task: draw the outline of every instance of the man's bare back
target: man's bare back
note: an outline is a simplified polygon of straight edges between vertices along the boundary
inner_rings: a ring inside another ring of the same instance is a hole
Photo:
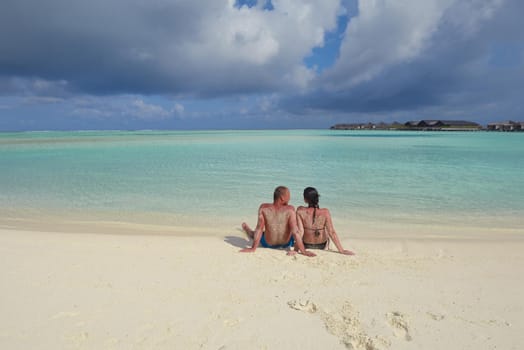
[[[265,203],[260,206],[258,215],[263,217],[258,221],[264,223],[264,228],[262,232],[266,242],[270,245],[282,245],[287,243],[291,240],[292,233],[290,219],[291,221],[294,214],[294,208],[289,205],[278,207],[269,203]],[[251,238],[255,238],[255,231],[251,230],[247,224],[243,223],[242,227]],[[258,229],[259,224],[257,224]]]
[[[264,217],[265,227],[265,237],[268,244],[273,245],[284,244],[290,241],[292,233],[290,220],[295,213],[294,208],[290,205],[288,205],[278,208],[271,204],[262,207],[261,213]]]

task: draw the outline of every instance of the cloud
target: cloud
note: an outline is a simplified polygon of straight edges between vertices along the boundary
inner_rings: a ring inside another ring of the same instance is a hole
[[[273,10],[267,10],[262,2],[254,7],[236,7],[234,1],[212,0],[193,2],[158,0],[144,2],[140,0],[95,0],[87,2],[74,2],[63,0],[4,0],[0,6],[0,77],[55,82],[66,82],[70,91],[100,95],[109,94],[164,94],[222,96],[233,93],[260,92],[305,85],[310,77],[301,60],[316,46],[322,46],[325,32],[335,27],[339,3],[335,0],[276,0],[272,2]]]
[[[135,117],[139,119],[164,119],[168,118],[171,114],[170,112],[166,110],[162,107],[154,104],[146,103],[141,99],[135,99],[131,104],[127,114]]]
[[[283,98],[282,107],[291,110],[295,113],[338,114],[346,118],[352,114],[357,118],[367,118],[371,115],[396,116],[402,111],[404,115],[427,114],[433,117],[453,115],[486,121],[505,113],[519,117],[517,92],[524,90],[523,67],[524,40],[516,34],[524,29],[515,14],[524,12],[524,5],[516,0],[430,1],[421,2],[412,0],[386,1],[360,1],[359,15],[349,22],[342,44],[338,61],[312,82],[315,87],[310,93]],[[505,43],[504,57],[500,57],[501,43]]]
[[[4,77],[0,76],[0,95],[42,96],[41,97],[47,96],[60,97],[65,97],[72,94],[68,90],[69,87],[67,81],[63,80],[52,81],[39,78],[9,77]]]
[[[175,115],[182,116],[184,114],[185,108],[182,104],[176,102],[171,111],[171,112],[175,114]]]
[[[522,119],[521,97],[524,93],[524,25],[519,17],[524,11],[524,2],[517,0],[281,0],[263,1],[205,0],[197,2],[158,0],[94,0],[89,2],[18,0],[5,0],[0,3],[0,116],[4,130],[30,127],[48,128],[46,121],[59,128],[89,128],[94,120],[97,128],[200,128],[223,128],[324,127],[336,121],[391,119],[405,120],[418,116],[433,118],[449,116],[480,121],[496,118]],[[17,125],[19,118],[27,123]]]
[[[24,99],[24,103],[29,104],[39,105],[42,104],[56,104],[64,102],[64,99],[62,98],[42,96],[29,96],[31,97],[27,97]]]
[[[400,64],[411,63],[440,43],[434,41],[439,37],[440,32],[445,32],[451,36],[445,36],[445,40],[457,41],[475,35],[484,21],[489,20],[502,4],[501,0],[478,0],[465,3],[458,0],[400,0],[396,1],[374,0],[360,2],[358,17],[354,18],[347,27],[344,40],[341,45],[340,58],[334,67],[326,71],[322,79],[325,85],[334,89],[354,86],[372,79],[391,67]]]
[[[171,108],[159,104],[144,100],[143,98],[136,95],[122,95],[117,97],[99,97],[85,96],[72,98],[68,103],[72,103],[73,107],[73,114],[83,118],[89,118],[113,120],[122,119],[144,121],[160,121],[167,120],[179,117],[184,114],[184,106],[179,103],[174,103]]]

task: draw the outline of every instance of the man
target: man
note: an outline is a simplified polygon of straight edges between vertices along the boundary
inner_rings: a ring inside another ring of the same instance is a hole
[[[251,248],[242,249],[241,252],[254,252],[259,245],[264,247],[277,249],[284,248],[289,248],[295,244],[301,254],[311,257],[317,255],[305,250],[302,240],[299,234],[294,207],[288,204],[290,197],[290,193],[288,187],[280,186],[275,189],[273,203],[264,203],[259,208],[257,225],[254,231],[245,223],[241,224],[243,229],[254,242]]]

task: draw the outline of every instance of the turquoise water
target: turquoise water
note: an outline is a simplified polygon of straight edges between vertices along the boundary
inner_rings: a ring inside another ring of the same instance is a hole
[[[292,194],[291,204],[300,205],[302,188],[315,185],[321,195],[321,206],[329,207],[338,224],[364,223],[371,227],[390,223],[400,225],[439,225],[518,229],[522,227],[524,211],[524,134],[474,132],[470,133],[370,131],[293,130],[285,131],[84,132],[0,133],[0,221],[27,213],[96,219],[184,226],[236,226],[245,219],[254,224],[258,204],[272,201],[272,190],[278,185],[288,185]]]

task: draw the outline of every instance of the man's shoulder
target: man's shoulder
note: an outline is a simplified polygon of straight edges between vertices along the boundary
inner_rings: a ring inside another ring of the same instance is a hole
[[[261,209],[273,207],[273,204],[271,203],[262,203],[259,208]]]

